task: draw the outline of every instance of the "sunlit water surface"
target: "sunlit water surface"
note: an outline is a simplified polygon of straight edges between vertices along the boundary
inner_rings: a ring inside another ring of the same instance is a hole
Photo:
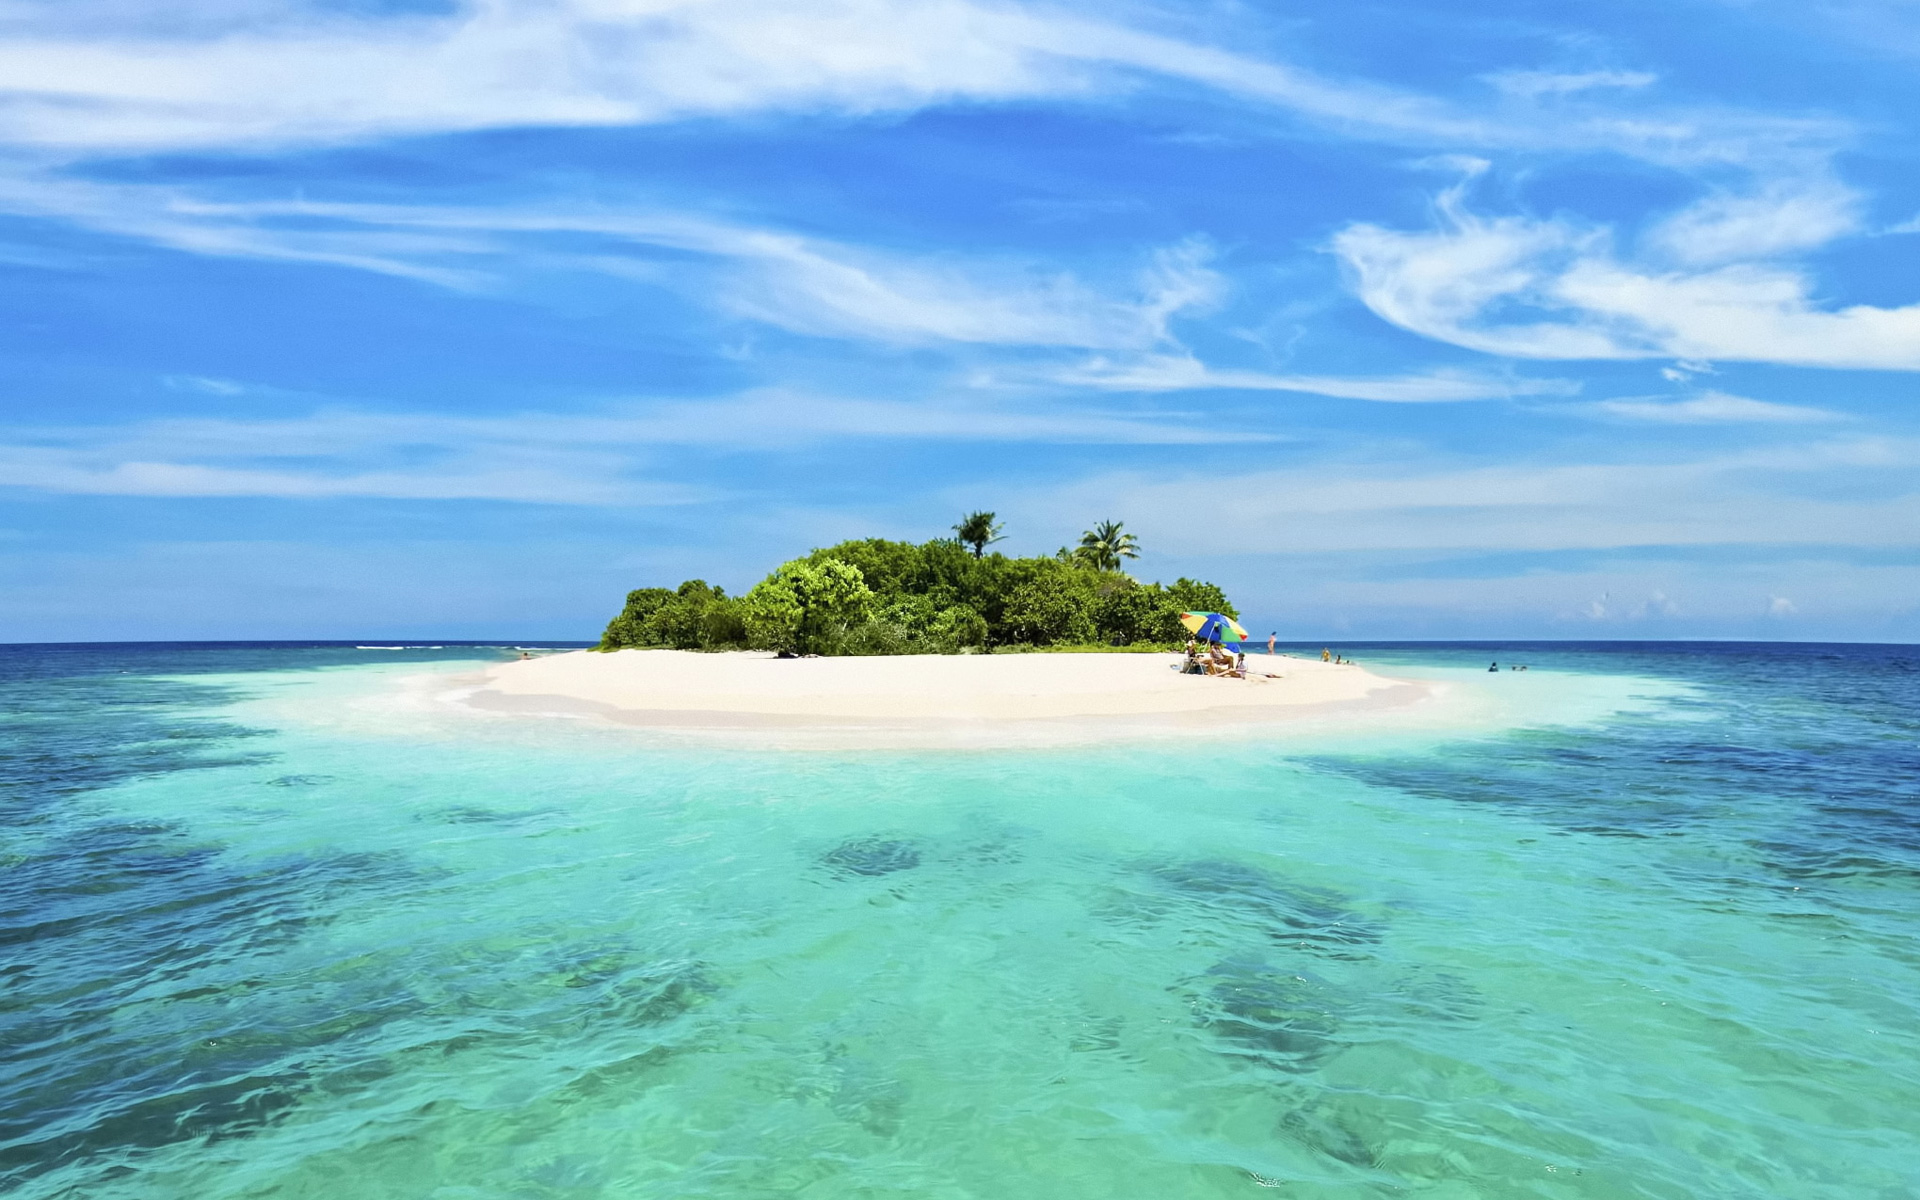
[[[464,718],[392,700],[402,676],[463,671],[511,652],[470,646],[380,654],[329,647],[0,647],[4,697],[0,1186],[20,1197],[1052,1197],[1908,1197],[1920,1161],[1920,652],[1892,647],[1513,646],[1356,648],[1371,666],[1441,678],[1480,699],[1480,727],[994,752],[793,752],[648,739],[582,722]],[[1529,672],[1485,673],[1488,657],[1528,662]]]

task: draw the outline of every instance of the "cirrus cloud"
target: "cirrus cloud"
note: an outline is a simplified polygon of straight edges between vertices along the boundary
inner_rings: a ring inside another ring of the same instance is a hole
[[[1630,420],[1663,424],[1803,424],[1828,422],[1841,419],[1839,414],[1814,407],[1767,402],[1716,391],[1708,391],[1684,400],[1619,399],[1599,402],[1591,406],[1593,410],[1606,415]]]
[[[1659,108],[1627,115],[1584,102],[1588,93],[1639,89],[1650,79],[1635,72],[1504,72],[1499,105],[1468,105],[1367,79],[1330,77],[1281,61],[1214,45],[1127,24],[1109,8],[1090,16],[1065,3],[1041,6],[949,0],[466,0],[440,12],[354,17],[282,3],[237,5],[214,21],[127,21],[75,25],[58,10],[0,32],[0,143],[66,155],[335,144],[506,127],[632,125],[767,112],[891,113],[944,103],[1106,97],[1155,81],[1205,89],[1361,137],[1418,145],[1605,150],[1668,163],[1734,162],[1795,156],[1844,136],[1837,122],[1700,108]]]
[[[1390,403],[1439,403],[1541,395],[1570,395],[1580,390],[1578,384],[1568,380],[1519,378],[1450,370],[1437,370],[1386,376],[1341,376],[1279,373],[1212,367],[1191,356],[1161,354],[1115,362],[1101,357],[1050,376],[1059,382],[1108,390],[1150,392],[1193,390],[1279,391]]]
[[[688,292],[726,313],[803,334],[899,343],[938,342],[1140,350],[1169,340],[1171,320],[1214,303],[1226,288],[1205,239],[1190,238],[1148,251],[1126,277],[1097,284],[1029,261],[984,256],[912,255],[691,214],[633,206],[529,204],[476,207],[212,199],[185,188],[93,183],[34,174],[0,178],[0,208],[44,216],[201,255],[326,265],[383,274],[459,291],[487,291],[515,273],[538,269],[590,273]]]
[[[893,402],[768,390],[702,401],[629,402],[581,412],[472,416],[335,408],[289,418],[177,418],[110,425],[0,429],[0,487],[69,494],[169,497],[375,498],[413,500],[477,500],[585,506],[662,506],[710,501],[734,490],[670,479],[674,451],[694,446],[734,454],[763,454],[839,440],[1004,444],[1195,446],[1280,440],[1257,431],[1221,430],[1191,413],[1136,414],[1090,409],[1036,413],[969,402]]]
[[[1363,223],[1350,224],[1333,238],[1332,249],[1350,271],[1359,297],[1378,316],[1417,334],[1489,353],[1529,359],[1612,359],[1667,358],[1750,361],[1813,367],[1920,370],[1920,305],[1829,307],[1817,301],[1813,279],[1805,269],[1764,257],[1768,254],[1820,245],[1850,228],[1832,188],[1796,192],[1801,207],[1777,207],[1770,221],[1756,216],[1769,203],[1765,195],[1719,204],[1718,216],[1699,210],[1664,229],[1662,238],[1719,243],[1699,261],[1624,258],[1610,229],[1565,218],[1481,217],[1463,209],[1455,192],[1442,197],[1438,226],[1414,233]],[[1754,261],[1717,262],[1740,244],[1749,244]]]

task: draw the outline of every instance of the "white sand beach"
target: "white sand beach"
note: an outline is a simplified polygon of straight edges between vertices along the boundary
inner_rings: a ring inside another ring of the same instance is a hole
[[[987,744],[1091,741],[1161,731],[1172,734],[1333,715],[1408,708],[1428,698],[1432,685],[1382,676],[1358,667],[1283,656],[1249,655],[1247,679],[1182,675],[1176,654],[1040,654],[779,659],[762,652],[707,654],[661,650],[627,650],[613,653],[574,652],[500,664],[459,695],[462,703],[494,713],[602,718],[625,725],[684,731],[751,731],[840,744]]]

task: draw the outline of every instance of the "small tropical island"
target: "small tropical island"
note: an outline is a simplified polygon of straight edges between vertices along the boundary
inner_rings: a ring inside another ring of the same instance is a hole
[[[1122,568],[1141,553],[1137,539],[1118,521],[1102,521],[1084,533],[1078,545],[1049,556],[1012,557],[987,548],[1002,539],[1003,525],[991,511],[970,512],[953,526],[953,535],[918,544],[874,538],[845,541],[784,563],[740,597],[700,580],[634,590],[602,634],[601,651],[656,648],[695,651],[763,650],[788,655],[851,656],[954,654],[1043,650],[1156,651],[1174,648],[1189,636],[1180,614],[1199,610],[1239,616],[1221,589],[1212,583],[1182,577],[1169,584],[1138,582]]]
[[[850,540],[786,562],[737,598],[701,580],[633,591],[596,648],[503,662],[434,695],[491,718],[591,720],[647,730],[654,735],[744,737],[756,746],[985,748],[996,746],[1131,741],[1142,737],[1258,737],[1275,723],[1402,721],[1437,693],[1426,683],[1376,675],[1353,665],[1264,653],[1245,654],[1232,672],[1197,671],[1185,645],[1198,617],[1204,630],[1237,615],[1219,586],[1200,580],[1140,583],[1122,569],[1141,549],[1119,521],[1102,522],[1054,556],[1013,557],[989,550],[1002,534],[995,513],[975,511],[954,526],[954,535],[917,543],[879,539]],[[446,681],[423,676],[421,687],[444,690]]]

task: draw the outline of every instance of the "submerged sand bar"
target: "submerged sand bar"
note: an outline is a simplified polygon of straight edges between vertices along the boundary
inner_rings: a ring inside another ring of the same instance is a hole
[[[624,724],[682,730],[774,730],[855,735],[851,740],[922,741],[1093,740],[1159,728],[1171,731],[1410,706],[1429,695],[1429,685],[1376,675],[1360,667],[1262,654],[1248,656],[1249,679],[1182,675],[1176,654],[1020,654],[779,659],[770,654],[624,650],[612,653],[572,652],[493,666],[464,697],[464,703],[493,712],[601,717]]]

